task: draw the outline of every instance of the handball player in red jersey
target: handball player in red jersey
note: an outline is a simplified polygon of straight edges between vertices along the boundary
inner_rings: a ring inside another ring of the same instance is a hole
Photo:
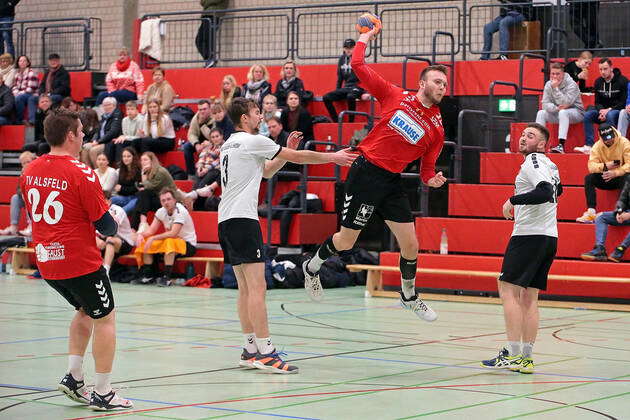
[[[75,308],[76,312],[69,329],[69,363],[68,372],[58,385],[58,389],[75,401],[86,405],[95,410],[111,410],[132,408],[132,403],[116,394],[112,389],[110,379],[116,344],[114,300],[109,279],[102,265],[102,258],[95,241],[95,229],[105,236],[113,236],[117,230],[117,225],[111,216],[98,178],[93,170],[77,160],[84,138],[78,113],[64,111],[48,115],[44,122],[44,135],[52,150],[31,163],[22,174],[20,181],[21,189],[32,224],[32,238],[36,253],[37,265],[43,279]],[[92,335],[92,351],[95,362],[95,387],[90,393],[85,385],[83,369],[83,358]]]
[[[400,247],[400,265],[402,289],[400,295],[402,306],[427,321],[434,321],[438,315],[423,302],[415,292],[415,281],[417,266],[418,244],[409,200],[402,187],[400,174],[409,163],[421,158],[420,178],[428,187],[439,188],[447,181],[441,172],[435,173],[435,164],[444,143],[444,132],[439,106],[447,88],[446,67],[441,65],[428,66],[419,74],[419,88],[417,93],[406,91],[388,82],[365,63],[365,51],[368,43],[380,30],[380,25],[370,31],[360,35],[353,54],[351,65],[363,87],[379,101],[382,109],[382,117],[357,148],[360,154],[351,167],[347,178],[342,215],[341,229],[324,242],[313,257],[302,266],[305,276],[305,287],[311,299],[320,300],[323,293],[318,274],[321,266],[330,256],[353,247],[362,229],[366,226],[373,214],[379,214],[394,234]]]

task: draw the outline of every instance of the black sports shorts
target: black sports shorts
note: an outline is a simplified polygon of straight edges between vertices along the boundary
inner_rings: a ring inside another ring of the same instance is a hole
[[[82,308],[87,315],[94,319],[102,318],[109,314],[114,308],[114,299],[110,282],[105,270],[102,266],[99,270],[88,274],[68,279],[58,280],[46,280],[46,282],[62,296],[77,310]]]
[[[234,266],[245,263],[249,263],[264,262],[262,233],[258,220],[246,218],[232,218],[219,223],[218,230],[220,244],[224,254],[224,263],[230,264]]]
[[[526,235],[524,236],[512,236],[508,244],[505,254],[500,275],[499,280],[503,281],[526,288],[535,288],[546,291],[548,274],[557,250],[557,238],[543,235]]]

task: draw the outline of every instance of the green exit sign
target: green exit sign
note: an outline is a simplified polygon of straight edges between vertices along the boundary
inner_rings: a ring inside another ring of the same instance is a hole
[[[515,112],[516,110],[516,100],[514,99],[499,99],[498,102],[498,111],[501,112]]]

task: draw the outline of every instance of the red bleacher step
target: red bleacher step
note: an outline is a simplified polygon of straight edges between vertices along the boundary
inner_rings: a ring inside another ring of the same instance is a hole
[[[5,125],[0,127],[0,150],[7,151],[21,151],[24,145],[25,133],[25,126],[21,125]]]
[[[16,193],[19,180],[19,177],[15,176],[0,176],[0,203],[10,203],[11,197]]]

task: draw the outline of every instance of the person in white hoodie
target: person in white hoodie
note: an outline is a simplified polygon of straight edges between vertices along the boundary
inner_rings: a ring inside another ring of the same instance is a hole
[[[543,93],[542,104],[542,109],[537,112],[536,122],[544,126],[546,122],[559,123],[559,130],[558,134],[559,144],[550,150],[555,153],[564,153],[564,146],[567,136],[570,124],[582,122],[584,118],[584,109],[578,84],[564,70],[564,64],[555,62],[550,65],[550,80],[546,82]]]

